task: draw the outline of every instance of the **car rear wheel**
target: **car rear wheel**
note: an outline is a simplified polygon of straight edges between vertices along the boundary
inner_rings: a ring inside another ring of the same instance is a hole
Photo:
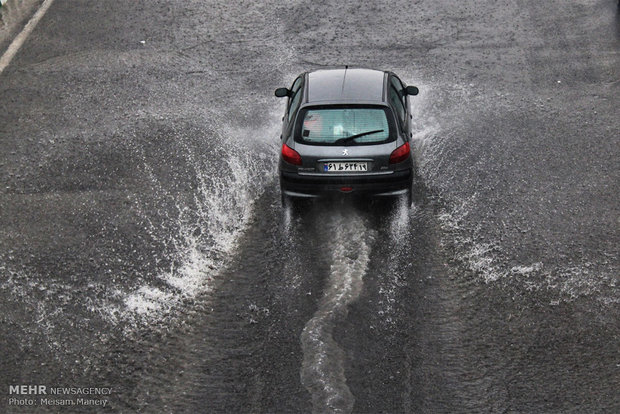
[[[281,194],[281,203],[283,208],[294,208],[296,204],[296,199],[287,195],[282,191]]]

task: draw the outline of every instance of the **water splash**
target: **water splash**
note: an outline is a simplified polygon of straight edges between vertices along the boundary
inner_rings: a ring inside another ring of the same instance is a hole
[[[227,263],[236,246],[236,242],[253,215],[254,201],[265,189],[264,183],[273,182],[275,175],[274,154],[276,149],[272,142],[256,140],[254,130],[228,127],[216,129],[227,133],[216,132],[222,142],[217,148],[222,153],[217,164],[194,155],[188,144],[185,149],[197,186],[191,199],[187,200],[170,193],[159,182],[156,175],[147,164],[145,168],[157,193],[173,202],[176,212],[167,216],[175,235],[164,234],[172,248],[173,259],[169,269],[162,271],[157,277],[158,281],[145,280],[143,285],[126,295],[122,300],[131,317],[152,319],[161,317],[184,300],[194,298],[211,290],[217,274]],[[264,131],[265,137],[277,135],[275,130]],[[157,233],[157,227],[149,221],[152,235]]]

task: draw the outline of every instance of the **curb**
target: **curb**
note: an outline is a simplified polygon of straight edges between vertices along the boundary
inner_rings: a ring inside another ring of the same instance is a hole
[[[43,2],[34,13],[34,14],[19,33],[15,37],[0,57],[0,76],[3,72],[29,36],[35,28],[38,23],[51,6],[54,0],[43,0]]]

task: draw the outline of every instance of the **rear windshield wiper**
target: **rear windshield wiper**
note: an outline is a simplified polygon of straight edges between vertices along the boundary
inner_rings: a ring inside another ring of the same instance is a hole
[[[364,136],[385,131],[382,129],[380,130],[374,130],[361,133],[357,134],[344,138],[339,139],[335,141],[335,144],[345,144],[358,138]]]

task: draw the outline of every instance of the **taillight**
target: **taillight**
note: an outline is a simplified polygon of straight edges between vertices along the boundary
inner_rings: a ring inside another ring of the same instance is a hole
[[[392,164],[399,163],[405,161],[410,155],[410,146],[408,142],[405,143],[405,144],[399,147],[392,152],[389,159],[389,163]]]
[[[298,152],[297,152],[289,147],[285,144],[283,144],[281,154],[282,152],[282,158],[287,162],[291,164],[297,165],[301,165],[302,161],[301,157]]]

